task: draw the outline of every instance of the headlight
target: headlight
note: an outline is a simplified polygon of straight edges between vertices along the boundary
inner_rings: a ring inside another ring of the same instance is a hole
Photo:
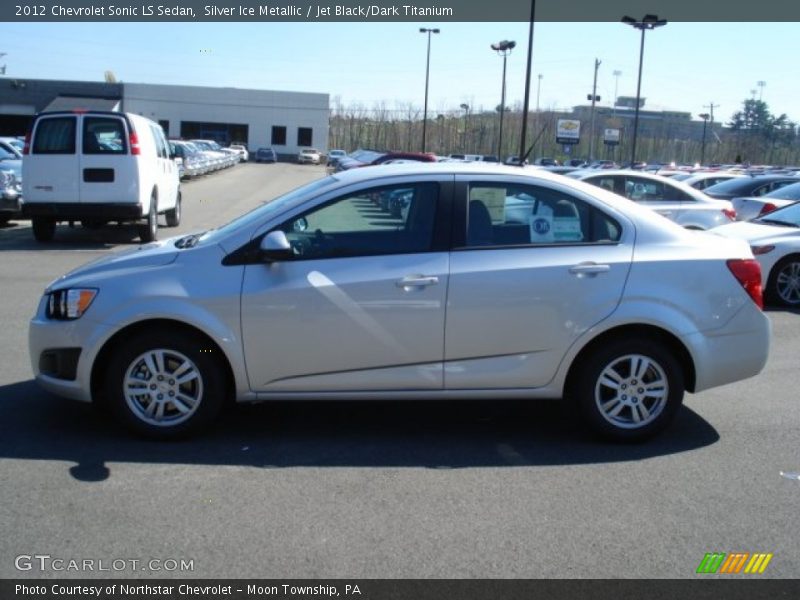
[[[89,288],[76,288],[74,289],[66,289],[54,291],[48,294],[46,312],[46,316],[51,319],[64,320],[72,320],[80,318],[86,311],[89,307],[97,294],[98,290]]]
[[[762,246],[751,246],[751,250],[755,256],[766,254],[770,252],[775,249],[775,245],[766,245]]]

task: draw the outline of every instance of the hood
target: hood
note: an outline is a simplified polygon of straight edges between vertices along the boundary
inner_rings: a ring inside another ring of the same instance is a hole
[[[731,238],[744,240],[751,244],[755,242],[767,239],[779,239],[787,237],[796,237],[800,236],[800,229],[792,227],[786,227],[760,223],[753,221],[741,221],[714,228],[709,232]]]
[[[134,248],[128,249],[105,256],[84,265],[60,277],[47,286],[48,293],[52,288],[79,284],[84,285],[91,285],[91,280],[98,276],[102,277],[109,274],[117,275],[127,271],[150,267],[157,267],[167,265],[175,261],[180,251],[174,243],[177,238],[172,238],[167,240],[154,242]]]

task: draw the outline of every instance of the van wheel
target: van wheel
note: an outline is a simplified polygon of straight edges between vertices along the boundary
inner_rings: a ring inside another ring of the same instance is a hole
[[[150,203],[150,209],[144,224],[138,225],[138,231],[140,239],[143,243],[148,243],[157,240],[158,223],[157,202],[155,194],[152,195]]]
[[[177,194],[175,209],[167,210],[165,214],[166,218],[166,223],[168,227],[177,227],[180,225],[181,217],[181,205],[182,199],[180,190]]]
[[[40,242],[48,242],[52,240],[55,234],[56,224],[54,220],[43,218],[32,218],[32,227],[34,238]]]

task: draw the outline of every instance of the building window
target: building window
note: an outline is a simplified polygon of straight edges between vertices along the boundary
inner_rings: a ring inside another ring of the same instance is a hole
[[[286,146],[286,136],[287,128],[284,126],[272,126],[271,145],[279,145]]]
[[[169,134],[169,120],[159,120],[158,122],[162,129],[165,135],[168,136]]]
[[[297,145],[302,147],[311,146],[313,145],[312,138],[312,128],[307,128],[301,127],[298,128],[297,141]]]

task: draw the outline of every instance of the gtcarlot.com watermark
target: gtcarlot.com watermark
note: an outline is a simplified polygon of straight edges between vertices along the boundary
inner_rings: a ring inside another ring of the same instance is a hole
[[[194,559],[154,558],[143,559],[139,558],[87,558],[59,557],[46,554],[22,554],[15,557],[14,566],[19,571],[59,572],[194,572]]]

